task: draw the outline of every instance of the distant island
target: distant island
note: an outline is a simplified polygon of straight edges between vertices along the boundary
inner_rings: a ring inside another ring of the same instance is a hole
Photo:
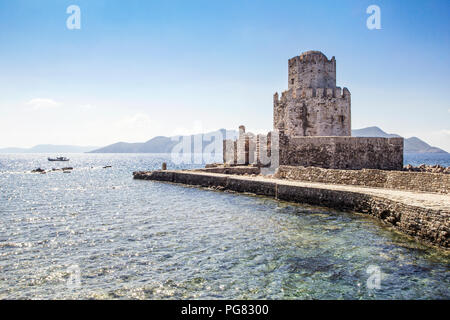
[[[159,136],[142,143],[130,143],[120,142],[106,146],[89,152],[93,153],[170,153],[172,149],[178,142],[171,139],[172,137]],[[439,148],[431,146],[422,140],[416,137],[404,138],[404,153],[447,153],[447,152]],[[389,134],[374,125],[373,127],[369,127],[360,129],[352,130],[352,136],[359,137],[400,137],[400,135],[394,134]],[[238,137],[238,132],[234,130],[227,130],[228,137]],[[220,129],[221,133],[225,136],[225,129]],[[191,135],[193,138],[195,135]],[[213,132],[208,134],[213,134]]]
[[[179,143],[181,137],[188,137],[193,138],[199,136],[203,139],[203,135],[213,136],[220,132],[222,137],[226,137],[230,139],[234,139],[238,137],[238,132],[235,130],[229,130],[222,129],[212,132],[206,133],[187,136],[176,136],[172,137],[158,136],[151,139],[146,142],[140,143],[130,143],[120,142],[106,146],[102,148],[95,150],[89,152],[92,153],[170,153],[175,145]],[[194,150],[193,144],[191,150]],[[190,140],[194,142],[194,139]]]
[[[173,139],[181,136],[170,137],[162,136],[157,136],[145,142],[139,143],[134,143],[118,142],[104,147],[86,146],[58,145],[45,144],[39,145],[29,148],[0,148],[0,153],[55,153],[59,154],[64,153],[170,153],[179,140]],[[416,137],[404,138],[404,153],[447,153],[446,151],[437,147],[431,146],[422,140]],[[378,127],[374,126],[365,128],[352,130],[352,136],[359,137],[400,137],[400,135],[387,133]],[[235,130],[229,130],[221,129],[215,132],[205,133],[207,135],[213,135],[219,131],[224,137],[226,133],[229,138],[236,138],[239,133]],[[205,134],[198,134],[196,135],[190,135],[189,137],[201,136]]]
[[[416,137],[404,138],[404,153],[447,153],[446,151],[437,147],[431,146],[422,140]],[[361,137],[402,137],[397,134],[388,134],[378,127],[373,126],[365,128],[352,130],[352,136]]]
[[[0,153],[58,153],[56,154],[65,153],[85,153],[99,148],[96,146],[83,146],[63,145],[59,145],[43,144],[41,145],[37,145],[33,147],[29,148],[13,148],[15,147],[7,148],[0,148]]]

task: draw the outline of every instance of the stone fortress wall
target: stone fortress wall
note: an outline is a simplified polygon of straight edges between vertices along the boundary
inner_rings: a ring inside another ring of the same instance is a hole
[[[327,169],[315,167],[290,166],[280,165],[273,177],[279,179],[317,183],[320,183],[377,188],[431,193],[450,194],[450,174],[441,173],[401,171],[370,169],[355,170]],[[194,169],[194,171],[234,175],[241,175],[258,176],[261,172],[260,167],[256,166],[225,166],[218,164],[209,164],[204,168]]]
[[[356,170],[344,170],[326,169],[314,167],[286,166],[282,165],[278,169],[275,177],[281,179],[304,181],[323,183],[347,185],[351,185],[389,189],[414,191],[446,194],[450,193],[450,174],[423,172],[389,171],[385,170],[368,169]]]
[[[339,87],[337,88],[303,88],[291,89],[282,93],[281,99],[276,92],[274,98],[274,129],[282,131],[289,136],[351,136],[351,119],[350,110],[351,98],[349,90],[345,87],[342,91]]]
[[[401,170],[403,166],[403,138],[386,138],[364,137],[337,136],[327,137],[304,137],[296,136],[283,139],[280,142],[280,165],[293,165],[310,166],[333,169],[370,169]]]
[[[403,166],[403,138],[369,138],[351,137],[351,94],[347,88],[336,87],[336,61],[334,57],[330,60],[322,53],[318,51],[309,51],[289,60],[288,73],[288,90],[283,92],[280,97],[276,92],[273,101],[273,124],[274,130],[279,138],[279,165],[312,166],[335,169],[361,169],[366,168],[388,170],[401,170]],[[245,132],[245,127],[241,126],[238,141],[224,140],[224,163],[233,164],[268,164],[260,159],[271,155],[273,146],[266,142],[271,140],[271,134],[265,135],[257,135]]]

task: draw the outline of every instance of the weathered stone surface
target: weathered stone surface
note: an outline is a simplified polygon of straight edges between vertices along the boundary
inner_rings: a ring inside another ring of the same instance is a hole
[[[308,51],[288,60],[288,89],[303,88],[332,88],[336,87],[336,61],[334,56],[329,60],[321,51]]]
[[[439,173],[450,174],[450,167],[446,167],[439,165],[430,165],[422,164],[418,166],[413,166],[409,164],[403,168],[404,171],[421,172]]]
[[[276,183],[271,181],[251,180],[243,180],[238,177],[234,178],[231,176],[227,178],[226,189],[238,192],[248,193],[252,193],[254,194],[267,196],[274,197],[276,196]]]
[[[280,166],[275,175],[276,178],[302,181],[324,183],[347,185],[356,185],[361,186],[400,190],[419,191],[423,192],[448,194],[450,191],[450,175],[439,173],[417,172],[391,171],[370,169],[354,170],[346,170],[326,169],[315,167],[285,166]]]
[[[390,224],[400,231],[424,242],[430,243],[449,249],[450,245],[449,235],[450,231],[450,200],[447,194],[436,194],[367,187],[307,182],[265,178],[260,176],[255,177],[231,175],[193,171],[154,171],[152,172],[134,172],[134,179],[140,179],[166,181],[191,185],[215,188],[221,190],[232,190],[238,192],[244,192],[273,197],[277,199],[331,207],[343,210],[356,211],[372,215]]]
[[[360,169],[367,168],[372,169],[395,170],[401,170],[403,166],[403,138],[371,138],[349,137],[290,137],[286,139],[280,139],[280,165],[313,166],[325,168],[344,169]]]
[[[228,174],[243,175],[256,175],[260,174],[260,168],[256,166],[234,166],[230,167],[220,166],[217,166],[213,167],[207,167],[199,169],[195,169],[195,171],[207,172],[216,173]]]
[[[351,98],[349,90],[345,87],[343,92],[340,87],[336,87],[336,61],[334,57],[330,60],[322,53],[318,51],[309,51],[289,60],[288,69],[289,78],[288,83],[288,90],[283,92],[280,99],[277,92],[274,97],[273,127],[288,136],[351,136]]]
[[[351,99],[350,92],[345,87],[342,93],[340,88],[322,88],[318,89],[310,88],[300,88],[296,89],[291,89],[282,93],[280,100],[277,94],[274,97],[274,128],[284,133],[289,136],[351,136],[351,120],[350,109]]]

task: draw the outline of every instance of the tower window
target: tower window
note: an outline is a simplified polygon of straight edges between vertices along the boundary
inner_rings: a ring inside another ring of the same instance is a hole
[[[295,78],[291,79],[291,84],[294,84],[295,79],[293,79]]]
[[[344,121],[344,116],[342,115],[341,114],[338,118],[340,123],[342,123],[343,125]]]

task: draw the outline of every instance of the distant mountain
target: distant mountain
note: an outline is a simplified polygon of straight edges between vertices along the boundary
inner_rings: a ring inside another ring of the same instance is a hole
[[[38,145],[31,148],[0,148],[0,153],[52,153],[56,154],[71,153],[83,153],[87,152],[92,153],[170,153],[175,145],[179,143],[181,136],[172,137],[158,136],[145,142],[139,143],[131,143],[119,142],[101,148],[89,146],[53,145]],[[413,137],[404,139],[404,152],[407,153],[448,153],[440,148],[431,146],[417,137]],[[396,134],[389,134],[374,126],[365,128],[352,130],[352,136],[361,137],[401,137]],[[194,138],[203,139],[203,135],[213,136],[218,133],[223,137],[227,136],[229,138],[234,139],[238,136],[238,132],[234,130],[230,130],[220,129],[220,130],[204,134],[185,136],[191,138],[191,150],[194,150]],[[203,142],[203,146],[207,146],[210,142]]]
[[[437,147],[435,147],[431,146],[422,140],[416,137],[412,137],[405,139],[405,153],[447,153],[446,151]]]
[[[446,151],[436,147],[431,146],[417,137],[404,138],[404,153],[447,153]],[[369,127],[360,129],[352,130],[352,136],[361,137],[384,137],[388,138],[393,137],[401,137],[396,134],[389,134],[375,126],[373,127]]]
[[[386,138],[397,137],[401,137],[400,135],[394,134],[389,134],[385,132],[379,128],[375,126],[371,127],[369,127],[365,128],[352,130],[352,136],[361,137],[382,137]]]
[[[89,152],[93,153],[170,153],[175,145],[176,145],[181,141],[180,137],[189,137],[191,142],[191,150],[194,151],[194,144],[195,138],[202,139],[204,147],[209,144],[214,140],[203,140],[203,136],[205,135],[213,137],[215,134],[220,133],[222,137],[226,137],[232,139],[236,138],[238,134],[237,131],[221,129],[220,130],[204,134],[200,134],[187,136],[178,136],[172,137],[158,136],[151,139],[146,142],[140,143],[130,143],[120,142],[95,150]]]
[[[52,145],[48,144],[46,145],[37,145],[33,147],[29,148],[0,148],[0,153],[83,153],[91,151],[99,147],[91,146],[82,146],[60,145]]]

